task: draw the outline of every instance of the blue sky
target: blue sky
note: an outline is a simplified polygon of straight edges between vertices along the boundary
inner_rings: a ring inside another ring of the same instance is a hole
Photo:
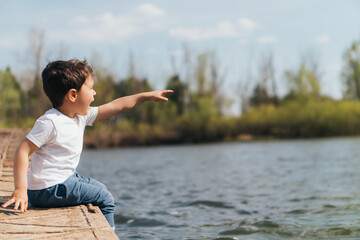
[[[34,28],[45,32],[45,54],[48,59],[55,60],[60,49],[65,49],[65,58],[84,58],[91,59],[95,51],[101,58],[102,62],[121,78],[127,75],[129,54],[133,53],[136,65],[136,70],[139,75],[148,77],[155,88],[164,88],[169,75],[173,72],[169,59],[172,55],[179,70],[183,56],[183,45],[186,44],[193,54],[193,60],[199,52],[214,51],[220,64],[220,71],[227,76],[222,90],[235,100],[235,89],[238,81],[242,81],[249,70],[256,79],[258,66],[262,56],[272,53],[274,60],[276,79],[280,96],[286,92],[286,83],[283,74],[285,70],[294,69],[298,66],[302,55],[311,52],[318,61],[321,73],[322,93],[340,99],[342,90],[340,75],[343,63],[342,56],[345,50],[354,41],[360,39],[360,1],[350,0],[341,1],[317,0],[288,1],[284,0],[261,0],[245,1],[241,0],[203,1],[190,0],[176,1],[163,0],[145,1],[92,1],[12,1],[0,0],[0,69],[10,66],[13,70],[19,72],[31,66],[31,62],[22,60],[29,48],[29,29]]]

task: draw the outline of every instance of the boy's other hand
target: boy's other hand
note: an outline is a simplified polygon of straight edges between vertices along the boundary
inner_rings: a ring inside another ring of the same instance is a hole
[[[9,199],[3,204],[2,205],[3,208],[5,208],[13,203],[15,203],[14,206],[14,210],[18,210],[19,206],[20,206],[20,208],[19,210],[22,212],[27,212],[28,202],[27,190],[15,190]]]
[[[169,99],[163,96],[163,95],[167,93],[172,93],[175,91],[171,90],[161,90],[159,91],[154,91],[150,92],[151,96],[150,94],[150,100],[155,101],[165,101],[167,102],[168,100]]]

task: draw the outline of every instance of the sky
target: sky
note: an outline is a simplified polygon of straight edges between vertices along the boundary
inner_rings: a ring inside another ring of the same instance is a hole
[[[254,0],[250,1],[238,0],[191,0],[174,1],[164,0],[142,1],[135,0],[129,1],[110,0],[106,1],[83,0],[73,1],[50,1],[0,0],[0,70],[9,67],[15,72],[21,72],[33,66],[32,61],[26,58],[29,51],[29,33],[31,29],[44,32],[44,59],[41,68],[45,67],[46,61],[75,58],[84,59],[93,59],[95,55],[121,79],[128,75],[129,55],[133,56],[136,72],[140,76],[146,76],[154,88],[160,89],[165,87],[167,80],[170,75],[183,69],[184,45],[190,50],[194,62],[198,54],[208,51],[215,52],[219,66],[219,70],[224,79],[221,91],[234,100],[232,112],[237,114],[238,105],[236,88],[250,72],[254,79],[259,75],[259,64],[264,56],[271,54],[273,58],[279,95],[284,95],[288,88],[284,76],[285,70],[295,70],[299,67],[302,56],[312,55],[319,65],[321,76],[321,92],[338,100],[342,95],[341,71],[344,51],[355,41],[360,40],[360,1],[352,0],[337,1],[333,0]],[[174,59],[174,66],[170,60]]]

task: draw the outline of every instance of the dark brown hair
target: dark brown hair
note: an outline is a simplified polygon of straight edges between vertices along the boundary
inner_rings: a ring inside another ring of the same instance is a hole
[[[61,106],[63,103],[64,98],[67,92],[71,89],[76,89],[78,92],[87,78],[90,74],[93,78],[94,74],[92,68],[88,65],[86,60],[82,61],[74,59],[66,61],[62,61],[62,60],[51,62],[46,66],[42,73],[43,87],[46,94],[50,100],[54,108]]]

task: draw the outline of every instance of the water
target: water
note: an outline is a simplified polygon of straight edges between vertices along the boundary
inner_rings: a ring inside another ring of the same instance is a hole
[[[122,240],[127,239],[360,239],[360,173],[360,138],[338,138],[318,140],[266,141],[258,142],[134,148],[108,150],[84,151],[78,171],[83,175],[95,178],[106,184],[114,196],[117,207],[115,219],[117,228],[116,233]]]

